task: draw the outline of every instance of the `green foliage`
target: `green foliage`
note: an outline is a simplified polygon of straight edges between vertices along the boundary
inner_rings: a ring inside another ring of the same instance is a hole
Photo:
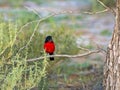
[[[30,1],[34,2],[35,3],[40,4],[44,1],[40,0],[16,0],[18,1],[14,0],[0,0],[0,5],[5,5],[3,4],[8,5],[14,7],[22,7],[25,2]]]
[[[92,10],[95,11],[103,10],[105,8],[98,2],[96,1],[98,0],[91,0],[92,2]],[[115,7],[115,0],[99,0],[102,2],[107,6],[110,7]]]
[[[115,0],[99,0],[102,1],[106,6],[111,7],[115,7]]]
[[[47,59],[45,58],[44,60],[37,62],[31,63],[27,63],[27,59],[29,55],[28,48],[29,47],[28,45],[25,49],[24,47],[24,53],[22,52],[17,52],[19,48],[19,46],[21,45],[17,44],[19,40],[18,41],[18,36],[20,37],[18,33],[18,28],[11,22],[4,22],[0,24],[0,56],[0,74],[0,89],[3,90],[9,90],[16,89],[14,90],[25,89],[23,90],[29,89],[38,85],[42,78],[46,76],[46,69],[48,65]],[[25,41],[21,42],[22,43]],[[44,53],[43,55],[45,55]],[[23,54],[25,55],[22,55]]]
[[[49,30],[45,30],[44,33],[40,33],[41,23],[45,23],[44,24],[47,22],[40,22],[27,23],[27,22],[38,18],[35,16],[31,17],[31,15],[27,18],[22,16],[24,15],[26,16],[29,14],[24,12],[23,11],[23,15],[22,14],[18,16],[19,20],[18,23],[14,23],[10,21],[4,21],[4,19],[0,19],[3,21],[0,25],[0,70],[0,89],[3,90],[10,90],[14,89],[16,90],[23,89],[25,90],[30,89],[37,86],[42,90],[46,90],[48,82],[47,81],[46,75],[53,69],[49,68],[52,65],[58,62],[56,58],[55,60],[56,61],[52,63],[50,62],[49,64],[47,58],[44,58],[46,59],[35,62],[31,62],[29,63],[26,61],[30,58],[34,58],[46,55],[43,50],[43,46],[45,38],[47,35],[51,35],[56,45],[56,52],[54,53],[63,54],[74,54],[78,52],[78,51],[74,35],[73,34],[73,29],[72,31],[69,27],[62,24],[57,25],[53,19],[49,20],[48,19],[50,25]],[[23,27],[19,27],[25,23],[27,24]]]
[[[52,18],[48,21],[50,22],[50,26],[52,30],[46,32],[46,35],[50,35],[48,34],[52,35],[55,42],[57,48],[56,49],[57,54],[58,53],[67,54],[74,54],[78,52],[78,50],[76,46],[76,39],[73,33],[74,33],[74,30],[73,30],[68,26],[65,24],[60,24],[55,22],[54,18]]]
[[[87,70],[87,67],[88,69],[91,65],[87,62],[81,63],[82,64],[77,63],[79,64],[75,63],[70,63],[70,60],[66,61],[63,61],[65,62],[61,64],[57,67],[58,68],[54,70],[59,74],[63,73],[67,75],[68,77],[68,75],[77,73],[85,69]]]
[[[63,61],[59,66],[56,66],[58,67],[54,69],[54,73],[57,73],[58,77],[59,75],[63,75],[57,80],[68,85],[69,84],[75,85],[73,84],[78,83],[78,84],[85,83],[83,84],[90,82],[92,81],[90,80],[94,80],[95,76],[94,78],[94,74],[89,73],[90,74],[86,74],[86,70],[88,72],[90,72],[88,71],[92,69],[92,65],[88,62],[87,61],[79,63],[78,62],[74,62],[72,61],[71,63],[71,60],[65,60],[67,61]],[[64,78],[61,78],[62,77]]]
[[[0,26],[0,55],[4,54],[2,55],[6,56],[3,58],[9,58],[12,54],[13,53],[12,49],[15,41],[17,29],[15,28],[14,24],[8,23],[1,23]],[[14,28],[11,28],[12,27]]]
[[[100,32],[101,35],[106,36],[110,36],[112,33],[108,30],[104,30]]]
[[[34,13],[27,11],[23,9],[14,9],[12,10],[0,10],[0,17],[3,17],[1,18],[0,19],[0,20],[4,22],[4,21],[8,21],[7,22],[11,19],[12,22],[16,22],[18,28],[19,26],[19,28],[28,22],[35,20],[38,20],[39,19],[38,15],[35,15]],[[32,26],[34,26],[33,24]]]

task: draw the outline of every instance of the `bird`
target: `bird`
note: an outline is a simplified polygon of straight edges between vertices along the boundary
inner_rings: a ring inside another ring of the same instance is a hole
[[[44,48],[45,52],[49,54],[50,55],[54,55],[55,47],[54,40],[53,42],[52,36],[46,36],[44,43]],[[54,61],[54,57],[50,57],[50,61]]]

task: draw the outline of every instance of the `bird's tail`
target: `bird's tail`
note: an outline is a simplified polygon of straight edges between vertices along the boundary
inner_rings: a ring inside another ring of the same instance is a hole
[[[54,57],[50,57],[50,61],[54,61]],[[53,55],[53,53],[51,53],[48,55]]]

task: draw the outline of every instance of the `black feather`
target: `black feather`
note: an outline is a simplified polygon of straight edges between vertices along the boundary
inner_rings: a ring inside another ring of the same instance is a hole
[[[53,42],[52,37],[53,36],[47,36],[45,40],[45,43],[49,42],[47,41]],[[50,61],[54,61],[54,57],[50,57]],[[53,53],[49,53],[49,55],[53,55]]]
[[[50,61],[54,61],[54,57],[50,57]],[[49,55],[53,55],[53,53],[49,53]]]
[[[47,36],[45,40],[45,43],[49,41],[52,41],[53,43],[52,36]]]

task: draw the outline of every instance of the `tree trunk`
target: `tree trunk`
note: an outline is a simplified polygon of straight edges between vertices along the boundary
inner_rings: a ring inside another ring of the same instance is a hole
[[[108,47],[106,58],[104,72],[104,90],[120,90],[120,0],[116,0],[116,8],[115,12],[116,10],[115,14],[116,12],[115,21],[115,26],[112,38],[110,43]]]

